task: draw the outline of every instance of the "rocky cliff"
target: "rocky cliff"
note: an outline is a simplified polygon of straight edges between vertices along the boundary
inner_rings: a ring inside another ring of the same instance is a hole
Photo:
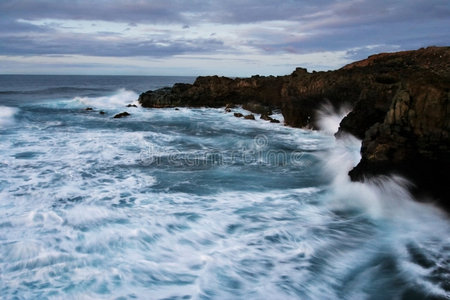
[[[172,87],[144,93],[138,98],[143,107],[207,106],[219,107],[231,104],[239,104],[250,111],[268,115],[275,109],[280,109],[288,126],[315,128],[316,112],[324,103],[331,103],[336,109],[345,104],[354,108],[342,121],[337,136],[347,131],[363,140],[361,152],[362,160],[350,173],[352,180],[363,180],[368,176],[377,174],[398,173],[410,178],[416,185],[415,192],[426,193],[438,198],[444,206],[450,207],[448,199],[450,183],[445,171],[450,170],[450,146],[449,137],[450,115],[449,97],[450,87],[450,47],[431,47],[414,51],[378,54],[361,61],[350,64],[336,71],[310,73],[299,67],[291,75],[275,77],[254,76],[250,78],[200,77],[192,84],[177,84]]]

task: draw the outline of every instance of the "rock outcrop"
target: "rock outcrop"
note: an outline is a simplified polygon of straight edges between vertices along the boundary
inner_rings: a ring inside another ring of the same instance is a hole
[[[123,118],[131,115],[127,112],[121,112],[123,113],[119,113],[113,116],[115,117],[112,118]]]
[[[168,107],[185,106],[198,107],[202,106],[217,107],[240,105],[254,113],[261,114],[261,118],[271,120],[270,115],[273,110],[281,110],[286,124],[295,127],[316,128],[316,111],[325,103],[331,103],[336,109],[344,105],[349,105],[354,108],[341,122],[337,137],[346,131],[363,140],[361,152],[362,156],[361,162],[350,173],[352,180],[363,180],[369,176],[378,174],[397,173],[404,175],[416,184],[415,192],[426,193],[438,198],[445,207],[450,208],[449,194],[450,180],[446,173],[450,168],[450,146],[449,137],[450,115],[449,97],[450,89],[450,47],[430,47],[418,50],[374,55],[364,60],[350,64],[336,71],[308,73],[306,69],[298,68],[290,75],[275,77],[254,76],[250,78],[200,77],[192,84],[176,84],[171,88],[165,88],[140,94],[139,101],[143,107]]]
[[[363,140],[361,152],[362,158],[360,162],[350,173],[352,180],[362,180],[371,175],[391,173],[397,173],[405,176],[416,184],[412,192],[428,194],[435,198],[441,199],[441,203],[450,209],[448,198],[450,194],[450,182],[448,174],[450,167],[450,104],[449,95],[450,81],[437,82],[409,82],[402,85],[397,91],[383,122],[375,124],[367,131]]]

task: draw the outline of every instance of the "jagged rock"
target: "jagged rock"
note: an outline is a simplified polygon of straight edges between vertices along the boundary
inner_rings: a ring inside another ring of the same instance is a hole
[[[131,115],[127,112],[123,112],[121,113],[116,114],[113,118],[121,118],[126,117]]]
[[[238,118],[244,117],[245,116],[241,113],[234,113],[234,116]]]
[[[267,121],[271,121],[273,119],[271,117],[266,114],[261,114],[260,119],[267,120]]]
[[[450,168],[450,104],[448,88],[450,84],[450,80],[436,77],[432,82],[420,81],[409,82],[400,88],[395,95],[383,122],[374,124],[366,133],[361,150],[362,158],[360,162],[350,173],[352,180],[363,180],[365,176],[392,173],[402,174],[412,181],[415,185],[413,192],[430,195],[441,200],[441,204],[450,208],[450,203],[447,198],[450,193],[450,181],[447,173]]]
[[[250,115],[246,115],[245,114],[244,119],[252,120],[255,120],[255,118],[253,114],[248,114]]]
[[[271,115],[272,113],[270,106],[264,105],[263,105],[260,103],[255,102],[251,102],[249,103],[245,103],[242,107],[245,109],[250,111],[254,113],[260,114]]]
[[[270,121],[272,123],[280,123],[280,121],[276,119],[274,119],[271,117],[265,114],[262,114],[260,118],[261,119],[268,121]]]

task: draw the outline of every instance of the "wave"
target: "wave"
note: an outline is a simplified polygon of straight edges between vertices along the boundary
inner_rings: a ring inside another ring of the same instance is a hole
[[[133,104],[138,105],[138,100],[139,95],[133,91],[128,90],[121,88],[115,93],[111,95],[106,96],[94,97],[75,97],[73,100],[78,103],[87,106],[100,109],[105,109],[122,108],[129,104]]]
[[[5,106],[0,106],[0,129],[1,129],[5,127],[13,125],[15,122],[15,121],[14,117],[18,110],[17,108]]]

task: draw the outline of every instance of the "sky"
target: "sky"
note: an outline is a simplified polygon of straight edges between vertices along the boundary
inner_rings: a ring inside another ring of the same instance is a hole
[[[304,67],[311,71],[333,70],[376,53],[416,49],[432,45],[450,46],[450,0],[228,0],[193,1],[170,0],[156,1],[134,0],[98,0],[94,1],[74,0],[0,0],[0,74],[175,75],[195,76],[202,75],[249,76],[257,74],[264,75],[282,75],[291,73],[296,67]]]

